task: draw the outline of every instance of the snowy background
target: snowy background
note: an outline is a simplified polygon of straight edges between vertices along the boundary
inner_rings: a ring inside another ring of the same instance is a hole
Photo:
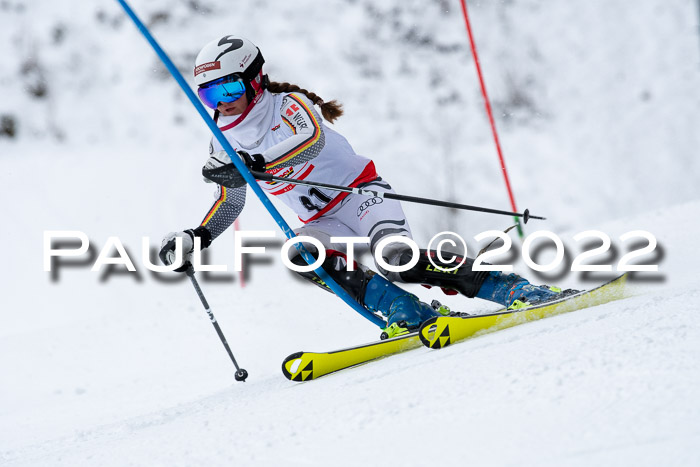
[[[572,257],[582,250],[570,237],[583,230],[600,229],[612,237],[618,258],[631,246],[618,240],[625,231],[644,229],[658,237],[657,254],[642,259],[660,264],[660,273],[638,277],[627,300],[484,336],[438,352],[422,349],[304,384],[289,383],[280,372],[281,361],[291,352],[330,350],[376,339],[378,330],[335,298],[296,280],[277,259],[281,233],[250,267],[245,289],[234,273],[202,277],[202,287],[239,361],[251,374],[247,383],[234,383],[232,367],[191,286],[178,275],[153,275],[142,266],[141,239],[148,236],[154,248],[166,232],[197,226],[212,201],[212,187],[201,182],[200,169],[207,157],[208,130],[116,2],[0,0],[0,245],[4,245],[0,305],[0,465],[412,465],[460,463],[483,465],[698,465],[700,364],[698,216],[700,212],[700,43],[696,0],[582,1],[513,0],[469,2],[472,23],[518,207],[549,218],[528,224],[526,233],[548,228],[564,238]],[[132,5],[188,79],[200,45],[231,32],[249,37],[263,50],[271,79],[293,82],[344,104],[346,113],[335,125],[361,154],[370,156],[399,193],[509,209],[457,0],[361,0],[225,2],[218,0],[135,0]],[[443,229],[455,230],[468,239],[485,230],[507,228],[510,218],[404,205],[420,243]],[[91,253],[48,273],[43,270],[43,233],[47,230],[80,230],[91,239]],[[121,268],[90,272],[97,255],[112,235],[121,238],[139,272],[127,273]],[[276,230],[276,226],[251,195],[240,222],[243,229]],[[442,295],[417,287],[410,290],[466,311],[492,309],[491,305]],[[210,262],[233,266],[233,236],[227,231],[211,250]],[[592,285],[574,273],[538,277],[565,287]]]

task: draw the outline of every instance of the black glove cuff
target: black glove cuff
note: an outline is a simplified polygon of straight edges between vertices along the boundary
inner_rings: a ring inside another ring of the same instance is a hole
[[[206,248],[210,246],[212,242],[212,236],[210,231],[203,226],[200,226],[195,229],[191,230],[192,235],[201,238],[201,247]]]

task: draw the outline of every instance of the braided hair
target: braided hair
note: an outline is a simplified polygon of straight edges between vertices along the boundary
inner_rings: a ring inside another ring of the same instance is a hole
[[[331,123],[332,123],[339,117],[343,115],[342,104],[334,100],[326,102],[316,94],[300,87],[296,85],[285,82],[280,83],[271,81],[267,85],[268,90],[273,93],[300,92],[307,96],[315,105],[319,105],[323,118]]]

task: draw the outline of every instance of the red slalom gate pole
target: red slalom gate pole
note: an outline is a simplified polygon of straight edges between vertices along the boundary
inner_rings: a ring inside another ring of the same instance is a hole
[[[516,205],[504,159],[495,123],[482,72],[471,27],[467,9],[466,0],[460,0],[472,52],[486,109],[492,131],[499,160],[513,212],[517,212]],[[523,239],[524,235],[521,223],[519,218],[514,217],[517,224],[517,229],[519,237]]]
[[[242,269],[239,273],[239,280],[241,288],[245,288],[245,279],[244,270]],[[239,219],[237,218],[234,222],[234,233],[240,230]]]

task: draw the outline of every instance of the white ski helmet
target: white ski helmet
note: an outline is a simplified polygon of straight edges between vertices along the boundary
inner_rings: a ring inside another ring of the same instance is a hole
[[[242,78],[246,86],[247,96],[249,101],[266,87],[267,81],[261,72],[264,59],[259,49],[250,41],[244,38],[230,35],[212,41],[206,44],[196,57],[194,71],[194,82],[199,86],[228,75],[237,74]]]

